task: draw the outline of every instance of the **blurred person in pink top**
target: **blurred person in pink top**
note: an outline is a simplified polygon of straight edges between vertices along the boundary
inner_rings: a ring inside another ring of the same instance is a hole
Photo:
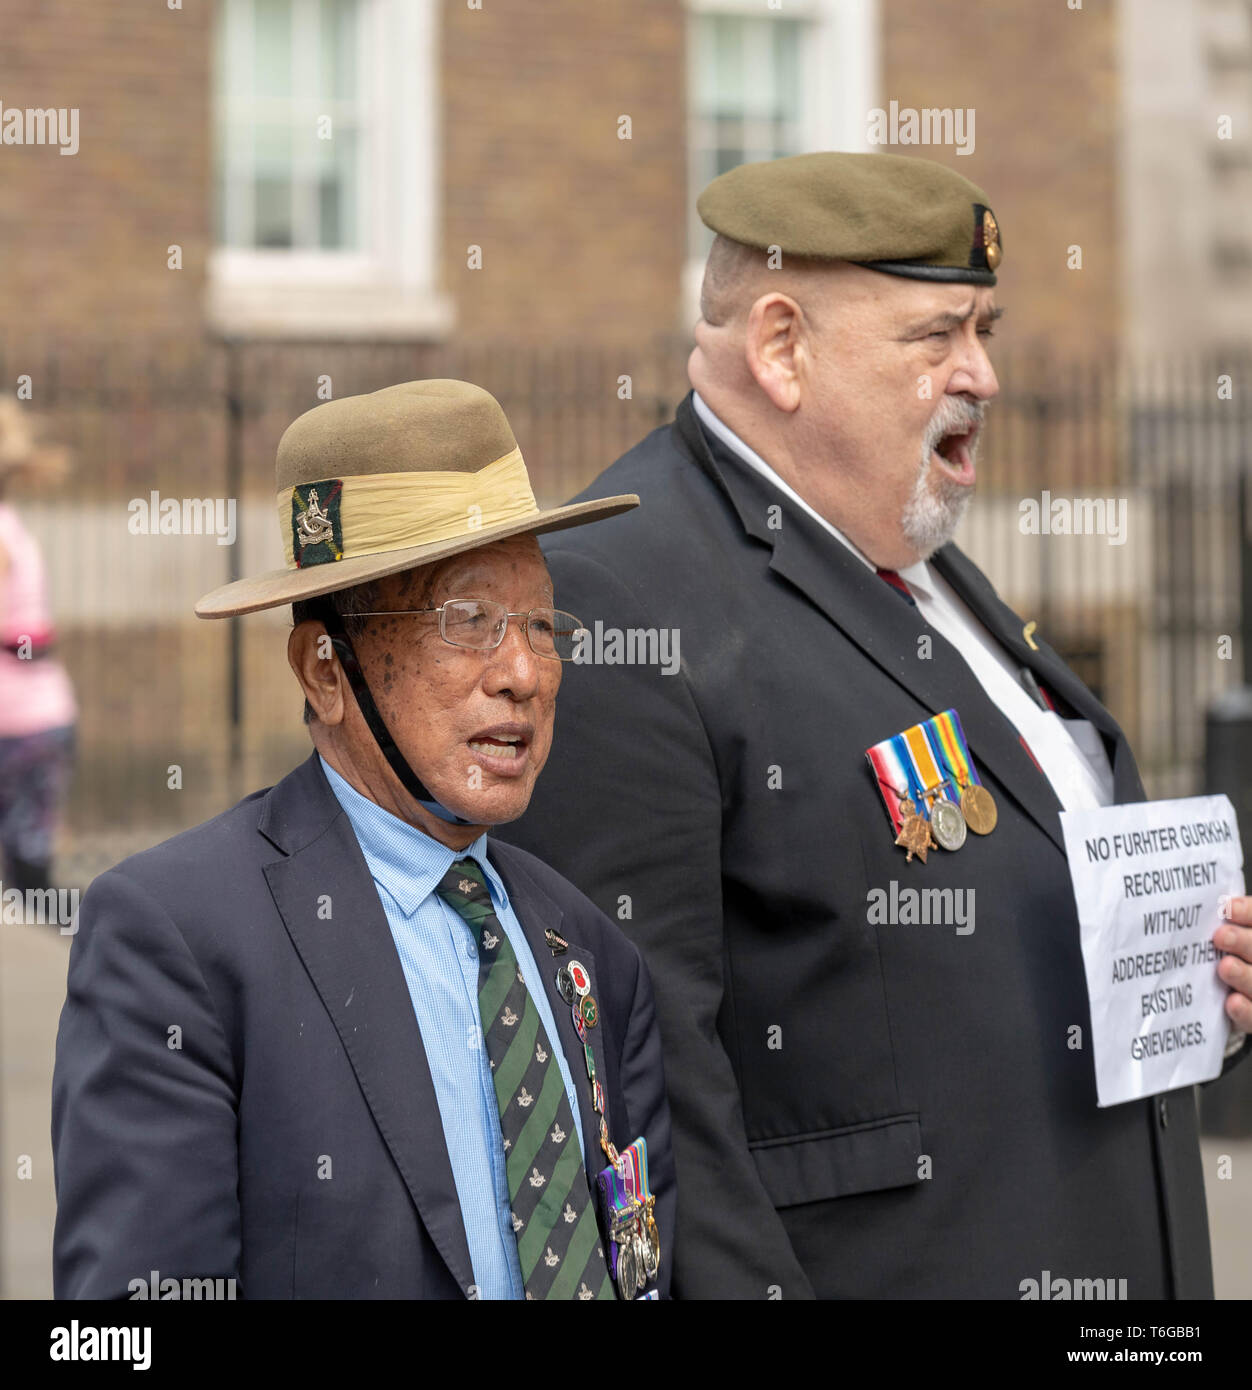
[[[55,636],[47,599],[44,564],[38,543],[24,525],[9,498],[12,483],[21,482],[55,483],[65,474],[67,460],[64,451],[37,445],[25,410],[13,400],[0,400],[0,856],[3,888],[26,892],[50,887],[54,836],[71,771],[76,709],[71,683],[64,669],[50,654]]]

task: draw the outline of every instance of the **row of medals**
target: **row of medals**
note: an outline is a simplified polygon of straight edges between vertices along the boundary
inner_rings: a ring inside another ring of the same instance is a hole
[[[905,797],[900,802],[902,821],[899,840],[909,851],[909,858],[932,838],[944,850],[955,851],[962,847],[967,837],[967,828],[980,835],[990,834],[996,826],[998,815],[996,803],[985,786],[972,782],[962,790],[959,805],[942,795],[942,786],[927,790],[923,797],[934,796],[929,822],[921,816],[911,798]]]
[[[633,1291],[642,1291],[649,1278],[655,1278],[659,1270],[660,1254],[660,1237],[654,1214],[655,1197],[649,1196],[646,1204],[631,1196],[632,1205],[628,1214],[614,1222],[611,1237],[617,1247],[616,1283],[623,1297],[629,1299]],[[598,1020],[598,1008],[590,990],[589,977],[580,962],[572,961],[558,970],[556,982],[559,993],[571,1008],[574,1025],[580,1039],[586,1045],[586,1029],[595,1027]],[[609,1139],[605,1118],[601,1113],[601,1145],[614,1168],[619,1170],[620,1155]],[[596,1079],[589,1063],[589,1080],[592,1086],[594,1104]]]

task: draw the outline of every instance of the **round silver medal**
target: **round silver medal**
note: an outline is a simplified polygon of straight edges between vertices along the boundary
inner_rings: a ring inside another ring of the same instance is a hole
[[[644,1263],[649,1278],[655,1278],[658,1272],[660,1260],[660,1244],[659,1231],[654,1221],[649,1225],[647,1237],[644,1242]]]
[[[616,1271],[618,1289],[622,1298],[629,1300],[633,1298],[636,1289],[639,1270],[637,1264],[633,1237],[628,1235],[618,1247]]]
[[[640,1234],[636,1232],[633,1238],[634,1260],[636,1271],[637,1289],[642,1291],[647,1283],[648,1276],[645,1243]]]
[[[965,842],[967,835],[967,826],[960,809],[955,802],[940,798],[932,804],[930,815],[931,826],[936,840],[943,849],[951,851],[958,850]]]

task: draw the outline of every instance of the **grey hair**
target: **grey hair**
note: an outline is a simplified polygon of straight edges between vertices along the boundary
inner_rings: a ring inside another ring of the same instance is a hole
[[[700,316],[712,326],[721,326],[742,310],[746,285],[759,276],[765,254],[717,233],[706,260],[700,294]]]
[[[788,255],[777,270],[769,270],[769,251],[747,246],[717,233],[706,259],[700,294],[700,311],[702,319],[712,327],[720,327],[747,313],[757,298],[774,288],[799,298],[813,278],[839,262]],[[805,295],[806,313],[812,314],[812,295]]]
[[[328,601],[333,611],[344,619],[344,630],[350,638],[357,638],[365,628],[364,619],[352,615],[373,610],[379,601],[380,593],[378,581],[374,580],[336,591],[319,599],[295,601],[292,605],[292,622],[294,627],[306,621],[319,618],[319,606]],[[307,726],[315,715],[306,697],[304,704],[303,721]]]

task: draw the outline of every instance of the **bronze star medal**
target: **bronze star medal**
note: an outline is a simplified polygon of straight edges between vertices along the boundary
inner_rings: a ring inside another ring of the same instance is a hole
[[[902,824],[894,843],[907,851],[906,862],[911,862],[915,854],[924,865],[929,849],[937,847],[929,823],[919,815],[913,801],[906,797],[900,801]]]

